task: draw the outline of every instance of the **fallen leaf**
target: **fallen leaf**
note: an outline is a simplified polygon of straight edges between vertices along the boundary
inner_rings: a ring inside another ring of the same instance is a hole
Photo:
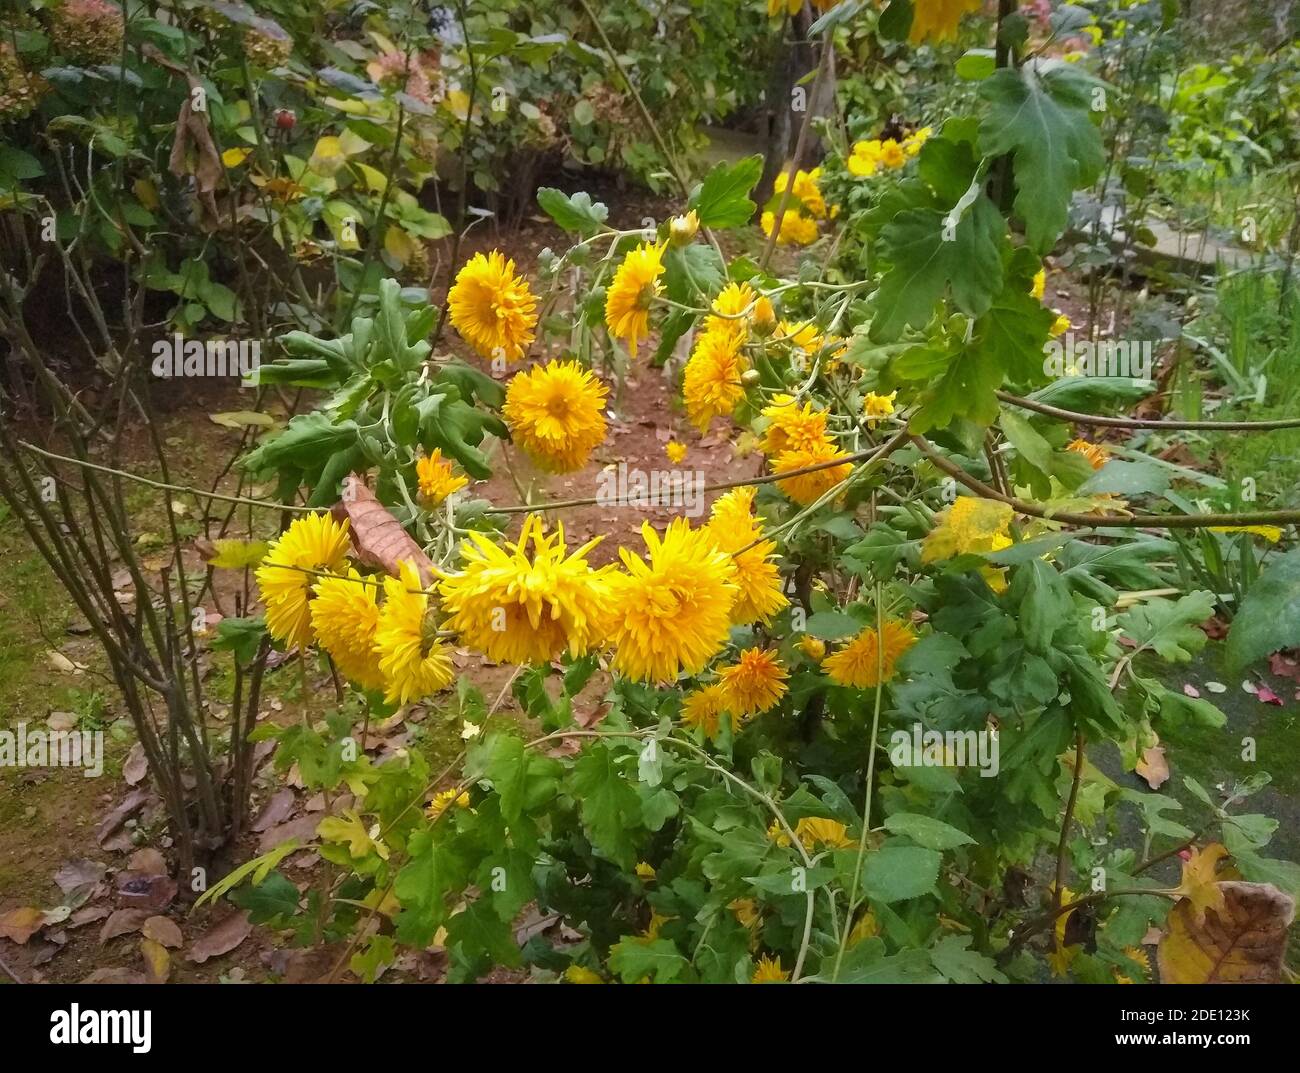
[[[107,839],[118,831],[129,817],[142,808],[149,798],[148,792],[143,787],[132,791],[113,809],[107,814],[96,829],[95,836],[98,843],[103,846]]]
[[[128,785],[135,786],[143,780],[148,772],[147,757],[142,743],[137,741],[132,746],[123,764],[123,776]]]
[[[66,656],[55,650],[50,650],[47,654],[47,660],[53,669],[62,673],[73,673],[76,669],[76,665]]]
[[[165,860],[159,850],[151,847],[144,847],[133,853],[128,863],[129,871],[139,873],[146,876],[165,876],[168,871]]]
[[[28,941],[46,923],[44,911],[33,907],[22,907],[0,915],[0,935],[20,945],[25,945]]]
[[[170,974],[170,956],[167,950],[161,943],[147,937],[140,940],[140,949],[146,968],[146,974],[150,983],[158,984],[165,983]]]
[[[1144,779],[1152,790],[1156,790],[1170,778],[1170,770],[1163,746],[1155,745],[1146,749],[1135,767],[1135,772]]]
[[[226,954],[238,947],[253,930],[246,911],[232,914],[216,925],[193,944],[190,949],[189,960],[195,963],[202,963],[212,958]]]
[[[146,976],[138,971],[121,968],[99,968],[81,981],[82,984],[143,984],[149,982]]]
[[[1280,983],[1287,940],[1287,930],[1295,915],[1295,900],[1270,884],[1219,882],[1218,908],[1208,908],[1200,920],[1191,901],[1180,901],[1169,915],[1168,930],[1158,945],[1158,961],[1162,983]]]
[[[46,721],[47,726],[53,731],[68,731],[76,727],[79,718],[72,712],[51,712]]]
[[[1193,698],[1200,698],[1200,691],[1193,685],[1189,683],[1185,683],[1182,687],[1184,694]]]
[[[272,796],[252,823],[251,828],[253,832],[260,833],[286,820],[292,811],[295,800],[295,796],[292,790],[286,788],[278,791]]]
[[[349,520],[353,544],[359,561],[364,564],[380,568],[396,578],[399,574],[398,563],[409,560],[416,568],[425,587],[433,581],[432,563],[419,545],[354,472],[343,481],[341,501],[332,509],[336,518]]]
[[[163,909],[174,900],[178,892],[178,885],[176,881],[165,875],[124,871],[118,874],[116,893],[119,902],[125,905],[154,910]]]
[[[142,933],[146,938],[154,941],[167,948],[178,949],[183,945],[183,935],[177,924],[169,918],[164,916],[153,916],[144,921]]]
[[[115,910],[111,913],[101,929],[99,940],[101,945],[114,938],[140,930],[145,921],[150,915],[147,910],[131,908]]]
[[[66,895],[77,889],[92,886],[102,878],[106,870],[106,865],[87,859],[77,859],[65,863],[55,874],[53,878],[56,885]]]
[[[1264,703],[1279,706],[1283,706],[1283,700],[1266,685],[1261,683],[1258,687],[1256,695],[1258,700]]]
[[[67,929],[76,929],[101,920],[109,916],[111,911],[105,906],[87,906],[72,913],[67,923]]]

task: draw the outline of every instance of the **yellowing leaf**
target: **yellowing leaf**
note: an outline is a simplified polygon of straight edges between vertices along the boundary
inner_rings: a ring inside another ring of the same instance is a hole
[[[170,974],[170,956],[166,948],[157,941],[147,938],[143,938],[140,943],[140,950],[146,966],[146,973],[150,983],[160,984],[165,983]]]
[[[342,817],[327,817],[317,825],[317,834],[326,841],[346,843],[353,858],[364,857],[372,849],[383,858],[387,859],[389,851],[383,843],[376,840],[367,830],[356,810],[345,810]]]
[[[309,169],[317,174],[326,175],[333,175],[346,161],[346,154],[339,138],[334,136],[323,136],[318,141],[308,162]]]
[[[275,419],[269,415],[263,413],[251,411],[236,411],[210,414],[210,419],[215,423],[224,427],[236,429],[251,426],[266,428],[275,427]]]
[[[160,199],[155,184],[144,178],[136,180],[133,184],[133,190],[137,198],[144,207],[151,211],[159,209],[161,205]]]
[[[228,168],[233,168],[238,166],[244,162],[251,153],[252,149],[245,147],[233,147],[224,151],[221,158],[224,165]]]
[[[1213,843],[1200,850],[1192,849],[1190,858],[1183,863],[1182,881],[1176,890],[1191,906],[1196,922],[1201,924],[1206,909],[1221,909],[1224,896],[1217,878],[1218,863],[1228,854],[1223,844]]]
[[[400,227],[390,226],[385,230],[384,243],[384,249],[404,268],[415,254],[416,250],[415,240]]]
[[[467,117],[471,98],[461,89],[451,89],[446,94],[442,102],[444,108],[451,112],[457,119],[463,120]]]
[[[220,539],[212,542],[215,553],[208,560],[208,564],[217,569],[242,569],[248,567],[254,567],[260,564],[269,549],[269,543],[265,541],[256,541],[248,542],[236,539]]]
[[[1221,882],[1216,885],[1218,908],[1207,909],[1202,920],[1190,899],[1178,902],[1169,916],[1167,933],[1160,940],[1157,954],[1162,983],[1280,983],[1288,929],[1294,917],[1295,901],[1269,883]]]
[[[370,192],[378,194],[383,192],[388,184],[387,177],[379,170],[369,165],[360,162],[356,162],[352,165],[357,168]]]

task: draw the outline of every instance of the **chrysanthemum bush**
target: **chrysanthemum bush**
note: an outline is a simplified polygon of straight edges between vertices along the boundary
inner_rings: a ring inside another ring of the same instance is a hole
[[[241,868],[212,890],[300,940],[346,939],[338,966],[372,980],[405,948],[446,947],[454,980],[504,964],[565,981],[994,981],[1062,976],[1096,982],[1151,980],[1157,950],[1161,979],[1277,978],[1300,868],[1266,855],[1275,822],[1241,807],[1267,775],[1212,790],[1185,778],[1194,807],[1098,769],[1102,756],[1131,772],[1187,727],[1222,728],[1215,706],[1163,685],[1161,665],[1186,662],[1205,645],[1212,594],[1146,598],[1121,593],[1162,588],[1169,543],[1148,531],[1203,523],[1178,511],[1132,504],[1148,492],[1072,441],[1067,423],[1023,405],[1046,382],[1040,355],[1054,324],[1034,280],[1063,226],[1071,190],[1090,181],[1099,162],[1096,105],[1107,89],[1086,72],[1015,53],[1018,64],[987,71],[964,112],[898,150],[862,149],[870,209],[852,217],[874,270],[847,283],[824,280],[813,250],[787,275],[765,256],[725,258],[717,234],[752,226],[759,160],[719,165],[652,231],[617,231],[590,196],[543,189],[538,201],[574,242],[523,267],[494,252],[466,263],[449,295],[449,322],[481,367],[430,350],[434,313],[385,282],[377,311],[337,339],[289,334],[289,359],[262,367],[263,379],[333,392],[246,459],[248,469],[307,502],[258,568],[267,629],[277,646],[329,661],[352,693],[324,723],[257,730],[310,790],[348,791],[352,809],[322,821],[313,843],[340,877],[301,909],[298,890],[274,868],[294,844]],[[679,377],[684,417],[701,432],[722,427],[765,462],[761,477],[712,489],[708,516],[651,526],[602,567],[565,535],[563,503],[484,503],[460,485],[519,447],[547,472],[577,472],[604,437],[608,379],[649,349]],[[438,772],[414,749],[376,764],[356,744],[364,725],[418,703],[463,719],[465,754]],[[525,719],[505,713],[454,670],[454,647],[506,666]],[[1263,907],[1255,953],[1216,964],[1202,956],[1245,897]],[[782,185],[816,223],[828,255],[841,219],[808,172]],[[519,945],[515,921],[532,903],[567,926]],[[915,3],[921,36],[973,5]],[[598,687],[601,718],[575,720],[577,697]],[[995,167],[1011,184],[1001,206],[985,190]],[[783,234],[779,200],[759,239]]]

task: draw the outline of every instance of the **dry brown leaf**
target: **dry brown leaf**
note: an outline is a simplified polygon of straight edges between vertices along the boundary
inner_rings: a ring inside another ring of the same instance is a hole
[[[1295,915],[1295,901],[1272,885],[1242,882],[1220,882],[1220,907],[1207,908],[1199,921],[1191,900],[1181,900],[1169,915],[1168,930],[1158,945],[1158,961],[1162,983],[1280,983],[1288,929]]]
[[[203,963],[211,958],[223,955],[235,949],[248,937],[252,929],[246,911],[232,914],[216,925],[195,942],[190,948],[189,959],[195,963]]]
[[[164,857],[157,849],[150,847],[145,847],[134,852],[128,861],[128,870],[147,876],[164,876],[168,873]]]
[[[144,909],[117,909],[111,913],[101,929],[99,940],[101,945],[110,939],[139,930],[150,914]]]
[[[148,770],[147,758],[142,744],[138,741],[133,744],[123,765],[123,777],[128,785],[135,786],[141,782],[147,774]]]
[[[344,480],[342,500],[332,509],[336,518],[349,520],[353,545],[359,562],[382,569],[391,576],[399,577],[399,562],[409,561],[417,568],[423,587],[430,586],[434,577],[432,563],[418,544],[356,474],[351,474]]]
[[[160,943],[149,938],[142,938],[140,942],[140,949],[146,969],[146,974],[150,983],[158,984],[165,983],[170,975],[171,959],[167,949]]]
[[[1164,747],[1159,744],[1146,749],[1135,767],[1135,772],[1144,779],[1152,790],[1158,790],[1170,777],[1170,771]]]
[[[32,907],[21,907],[0,915],[0,935],[20,945],[25,945],[28,941],[46,922],[46,915],[42,910]]]
[[[183,945],[183,936],[177,924],[168,917],[160,916],[152,916],[145,921],[142,928],[142,933],[144,937],[168,948],[177,949]]]

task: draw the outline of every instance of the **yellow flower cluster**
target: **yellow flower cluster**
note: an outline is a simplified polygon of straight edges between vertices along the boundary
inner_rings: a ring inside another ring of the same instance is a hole
[[[893,138],[863,140],[856,142],[846,164],[852,174],[859,177],[871,177],[879,171],[900,168],[917,155],[932,132],[931,127],[923,127],[900,141]]]
[[[762,444],[763,453],[770,459],[774,474],[793,473],[814,466],[823,466],[811,473],[801,473],[777,482],[782,492],[801,505],[809,505],[848,478],[852,470],[852,463],[840,460],[850,457],[839,449],[828,433],[826,412],[814,409],[810,402],[800,406],[789,395],[778,395],[761,413],[769,422]]]
[[[827,217],[827,206],[818,184],[822,171],[820,166],[809,171],[796,170],[792,179],[788,171],[781,172],[776,178],[773,187],[778,207],[781,201],[786,201],[786,211],[781,218],[780,229],[776,240],[778,245],[809,245],[818,238],[817,221]],[[768,210],[762,214],[760,222],[765,235],[770,237],[776,227],[776,212]],[[790,195],[786,200],[787,187]]]
[[[715,417],[730,415],[744,396],[743,376],[750,366],[742,350],[750,335],[750,315],[757,308],[758,296],[748,284],[729,283],[720,293],[713,303],[713,313],[707,318],[683,373],[683,396],[688,418],[703,433]]]
[[[727,646],[732,625],[768,621],[787,604],[776,565],[774,542],[765,538],[753,510],[754,488],[745,486],[718,499],[707,524],[693,530],[684,517],[673,521],[662,534],[643,525],[647,558],[620,548],[623,571],[612,565],[594,568],[586,561],[598,538],[569,553],[562,526],[548,533],[539,515],[528,515],[517,540],[496,542],[477,532],[461,544],[461,569],[439,574],[435,588],[427,588],[415,566],[404,560],[397,576],[376,581],[363,577],[349,561],[349,527],[325,513],[298,518],[271,546],[256,574],[271,634],[281,645],[302,647],[318,642],[342,673],[365,689],[382,689],[389,704],[408,704],[443,689],[454,678],[446,635],[498,662],[526,664],[612,649],[612,667],[631,679],[666,682],[703,671]],[[726,709],[741,719],[772,707],[785,692],[785,671],[771,654],[754,649],[741,653],[735,664],[719,669]]]

